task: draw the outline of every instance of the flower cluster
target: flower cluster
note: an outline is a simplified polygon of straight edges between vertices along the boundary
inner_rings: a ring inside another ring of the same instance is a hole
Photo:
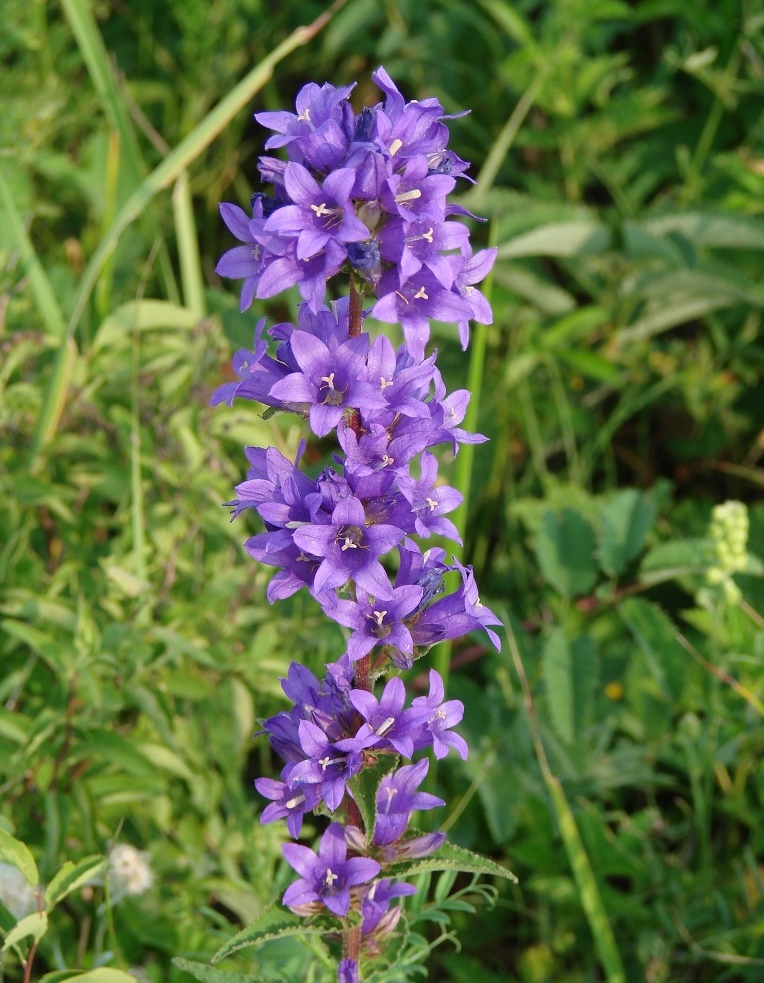
[[[353,87],[307,84],[297,96],[296,113],[268,112],[255,115],[259,123],[277,133],[266,142],[266,149],[284,148],[288,161],[264,155],[259,162],[263,181],[273,185],[273,194],[256,193],[251,200],[251,217],[236,205],[224,204],[221,211],[228,228],[244,244],[227,251],[216,268],[222,276],[244,279],[240,306],[246,311],[254,297],[264,300],[296,284],[315,315],[323,308],[327,280],[349,267],[366,283],[376,299],[371,313],[378,320],[402,325],[411,355],[421,356],[429,335],[429,320],[458,324],[463,348],[467,347],[469,319],[491,323],[490,305],[474,285],[488,275],[496,250],[484,250],[472,255],[467,227],[452,216],[470,214],[463,208],[445,200],[469,165],[446,147],[449,134],[443,120],[449,118],[436,98],[407,104],[383,67],[371,76],[385,95],[384,103],[353,113],[348,98]]]
[[[497,648],[496,616],[480,602],[472,570],[439,548],[419,545],[433,534],[460,541],[449,514],[461,504],[461,494],[439,481],[434,446],[445,443],[456,454],[460,444],[486,439],[461,428],[470,397],[466,390],[448,393],[432,355],[425,356],[431,318],[457,323],[466,347],[469,318],[490,323],[490,307],[474,286],[493,265],[495,249],[472,253],[467,227],[452,217],[466,212],[445,199],[468,165],[448,149],[444,110],[435,99],[407,103],[381,67],[373,76],[385,101],[354,114],[348,98],[353,87],[306,85],[297,96],[296,112],[259,113],[258,121],[276,132],[265,148],[285,148],[289,161],[263,156],[259,171],[275,192],[252,196],[252,218],[234,204],[220,206],[227,225],[243,244],[224,254],[217,271],[243,280],[242,309],[297,283],[304,300],[294,323],[257,324],[252,349],[237,352],[232,363],[238,380],[219,387],[212,404],[242,397],[304,416],[316,437],[337,436],[333,464],[314,476],[301,469],[304,443],[292,462],[274,448],[246,448],[250,468],[230,504],[234,515],[255,509],[265,527],[245,543],[250,556],[277,569],[266,592],[271,603],[306,587],[328,617],[347,629],[347,649],[321,679],[295,661],[281,685],[293,707],[264,721],[264,731],[284,764],[279,780],[259,777],[255,786],[268,801],[261,821],[284,820],[293,839],[300,837],[305,815],[320,811],[332,815],[317,852],[296,843],[283,845],[284,857],[301,877],[287,889],[283,902],[300,916],[327,911],[343,921],[346,941],[338,978],[342,983],[359,979],[359,959],[376,955],[402,915],[393,900],[414,892],[413,886],[389,876],[392,866],[433,853],[444,843],[442,833],[419,834],[409,828],[413,812],[445,805],[440,798],[419,790],[428,772],[427,750],[442,759],[452,747],[464,760],[468,746],[452,728],[463,718],[463,703],[445,699],[443,679],[431,669],[429,693],[409,702],[397,670],[408,669],[436,643],[482,629]],[[401,323],[405,341],[397,350],[384,334],[373,338],[364,329],[365,318]],[[325,284],[345,269],[350,295],[327,305]],[[363,769],[374,769],[375,787],[371,804],[359,801]],[[375,696],[374,683],[387,673],[394,673]]]

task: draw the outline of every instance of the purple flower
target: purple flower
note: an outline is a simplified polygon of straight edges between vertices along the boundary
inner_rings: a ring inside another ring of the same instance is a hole
[[[351,904],[350,887],[365,883],[373,879],[381,870],[380,864],[368,858],[358,857],[347,859],[347,845],[342,826],[335,822],[329,825],[322,837],[318,854],[307,847],[291,843],[283,844],[282,849],[285,859],[300,875],[300,879],[287,888],[283,900],[284,904],[300,913],[303,907],[315,902],[325,905],[331,912],[343,918],[347,915]]]
[[[357,661],[377,646],[392,647],[413,660],[413,641],[409,630],[404,623],[405,617],[415,610],[421,602],[423,593],[422,588],[416,585],[405,585],[392,590],[390,599],[375,599],[364,592],[360,592],[357,601],[340,600],[329,601],[325,610],[333,620],[353,630],[348,643],[347,654],[352,661]]]
[[[338,983],[359,983],[359,975],[358,964],[356,960],[348,959],[342,959],[338,968]]]
[[[291,351],[300,370],[276,382],[269,395],[279,401],[309,408],[311,428],[319,436],[324,436],[337,426],[348,408],[368,409],[380,409],[386,406],[384,398],[366,379],[365,358],[369,343],[368,335],[362,334],[339,345],[328,346],[318,338],[304,331],[294,331],[290,340]]]
[[[317,255],[331,242],[338,244],[364,241],[370,239],[370,232],[356,216],[350,200],[356,173],[352,168],[345,168],[331,172],[321,187],[307,169],[292,161],[285,169],[284,180],[286,191],[294,204],[285,206],[274,212],[265,224],[265,232],[288,238],[297,238],[296,256],[301,262]]]
[[[427,697],[416,697],[411,706],[428,711],[429,716],[417,748],[421,748],[432,745],[437,759],[447,756],[449,747],[453,747],[464,761],[468,755],[467,744],[461,736],[450,731],[463,717],[464,707],[461,701],[455,700],[444,702],[444,688],[441,676],[434,669],[429,672],[430,689]]]
[[[303,815],[312,811],[319,805],[321,798],[319,791],[316,787],[304,783],[296,788],[291,788],[283,782],[263,777],[255,780],[255,786],[258,792],[272,802],[266,806],[261,816],[261,823],[265,824],[284,818],[291,836],[296,839],[299,835],[302,827]]]
[[[391,775],[386,775],[380,783],[376,801],[377,813],[373,839],[375,845],[384,846],[394,842],[402,836],[408,827],[413,811],[429,809],[445,805],[443,800],[434,795],[415,791],[427,775],[429,764],[428,759],[423,759],[415,764],[401,767]]]
[[[415,745],[415,741],[421,739],[421,721],[429,715],[413,708],[403,709],[406,696],[405,686],[400,678],[394,677],[388,681],[379,700],[371,693],[363,690],[355,689],[350,692],[349,697],[350,701],[366,722],[359,730],[354,739],[338,743],[338,747],[348,748],[391,747],[405,757],[411,758]]]
[[[394,526],[383,524],[367,526],[363,504],[356,497],[348,497],[337,504],[333,511],[330,525],[308,524],[294,531],[294,543],[312,556],[322,558],[314,580],[314,590],[318,595],[325,590],[341,587],[349,580],[355,581],[360,587],[376,597],[389,597],[393,591],[378,557],[396,546],[403,534]]]
[[[412,895],[416,893],[414,885],[404,882],[394,882],[387,878],[374,881],[363,899],[361,909],[363,918],[362,927],[362,936],[367,937],[373,934],[379,938],[389,934],[395,928],[400,916],[400,909],[397,905],[390,912],[389,905],[393,898]]]
[[[423,453],[421,459],[421,475],[418,481],[408,477],[399,477],[398,484],[403,495],[410,504],[415,516],[415,531],[421,538],[428,538],[431,533],[443,535],[461,544],[457,529],[450,520],[443,518],[444,513],[453,511],[462,503],[463,497],[458,491],[445,485],[436,486],[438,466],[436,458],[431,453]]]

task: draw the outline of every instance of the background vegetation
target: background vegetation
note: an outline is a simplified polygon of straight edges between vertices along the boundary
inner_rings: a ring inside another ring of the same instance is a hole
[[[264,599],[267,576],[243,555],[244,522],[230,526],[224,503],[245,469],[242,443],[295,447],[299,432],[292,421],[262,420],[251,405],[209,410],[209,394],[225,378],[231,351],[249,342],[256,317],[292,317],[283,300],[240,315],[235,288],[214,276],[216,259],[232,243],[216,212],[218,201],[248,202],[264,138],[251,112],[290,106],[304,81],[359,82],[353,100],[376,99],[368,74],[382,62],[408,98],[437,95],[449,111],[473,110],[452,124],[453,149],[472,162],[478,186],[461,185],[463,203],[490,221],[473,234],[500,247],[493,282],[494,325],[476,329],[466,357],[448,328],[434,329],[449,385],[473,387],[474,424],[491,442],[458,455],[450,477],[469,498],[460,520],[485,601],[507,620],[503,651],[496,655],[476,636],[435,657],[450,670],[450,693],[465,702],[470,761],[442,763],[437,775],[450,837],[508,864],[521,879],[475,916],[446,901],[448,882],[411,911],[430,943],[456,929],[464,947],[436,946],[428,978],[446,981],[755,981],[764,977],[763,703],[764,699],[764,411],[761,272],[764,241],[764,8],[735,0],[349,0],[329,9],[323,2],[6,0],[0,44],[0,664],[0,858],[48,886],[43,908],[19,933],[15,915],[0,903],[5,945],[0,978],[61,980],[84,968],[94,983],[111,983],[108,966],[156,983],[191,979],[172,957],[202,962],[269,903],[291,878],[280,859],[278,825],[262,827],[252,779],[276,768],[255,722],[284,706],[278,680],[294,657],[315,667],[340,654],[344,640],[306,596],[270,608]],[[321,979],[317,958],[279,942],[224,963],[242,979]],[[143,894],[121,892],[104,858],[117,842],[146,852],[154,882]],[[714,514],[729,499],[748,507]],[[308,450],[318,467],[325,447]]]

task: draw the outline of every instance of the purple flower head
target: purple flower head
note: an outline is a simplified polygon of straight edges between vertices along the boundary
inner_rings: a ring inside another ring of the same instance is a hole
[[[402,836],[408,827],[412,813],[417,810],[423,810],[445,805],[443,800],[428,793],[415,791],[427,775],[429,764],[428,759],[423,759],[415,764],[401,767],[391,775],[386,775],[381,781],[376,799],[377,815],[373,839],[375,845],[384,846],[394,842]]]
[[[285,905],[300,914],[305,907],[318,902],[343,919],[348,913],[351,904],[350,887],[369,882],[381,871],[379,862],[363,857],[347,858],[347,845],[342,826],[335,822],[329,825],[322,837],[317,855],[307,847],[291,843],[283,844],[282,849],[285,859],[300,875],[300,879],[287,888],[283,900]]]
[[[474,285],[485,279],[494,264],[498,250],[494,248],[483,250],[472,256],[470,247],[466,246],[465,250],[467,258],[450,257],[453,263],[455,287],[471,307],[469,318],[483,324],[491,324],[493,319],[492,310],[486,298]],[[459,322],[460,342],[464,351],[468,347],[469,335],[468,319]]]

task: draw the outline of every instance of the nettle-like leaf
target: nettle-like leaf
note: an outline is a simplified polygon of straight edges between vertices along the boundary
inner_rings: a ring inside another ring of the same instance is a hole
[[[576,597],[588,593],[597,582],[597,568],[594,557],[595,547],[595,534],[591,525],[576,511],[566,508],[560,512],[544,511],[535,544],[536,553],[545,579],[564,597]]]
[[[257,977],[232,973],[203,963],[194,962],[181,957],[175,957],[172,961],[177,968],[187,973],[203,983],[258,983]]]
[[[284,908],[274,905],[264,911],[248,926],[225,943],[212,957],[212,962],[215,963],[241,949],[288,936],[325,935],[340,928],[337,920],[324,915],[308,918],[298,916]]]
[[[104,872],[108,866],[109,862],[106,858],[99,856],[90,856],[76,863],[69,861],[65,862],[48,885],[45,892],[45,906],[49,911],[59,902],[68,895]]]
[[[511,880],[516,883],[518,879],[512,871],[492,860],[451,843],[445,843],[436,853],[426,858],[400,862],[392,865],[386,873],[393,878],[404,878],[428,872],[451,871],[496,876]],[[423,836],[421,832],[411,830],[413,836]]]
[[[377,807],[376,800],[381,781],[386,775],[395,770],[400,760],[398,755],[380,755],[375,763],[371,766],[365,767],[348,782],[348,786],[361,814],[364,824],[367,842],[371,841],[376,823]]]
[[[645,661],[667,699],[677,702],[683,693],[687,677],[687,656],[676,638],[676,628],[663,610],[656,604],[641,598],[629,598],[618,606],[618,612],[644,655]]]
[[[17,868],[24,877],[30,887],[36,888],[40,880],[36,864],[31,852],[25,844],[12,836],[0,827],[0,862],[5,862]]]
[[[598,550],[598,556],[603,570],[610,576],[617,576],[624,570],[628,563],[637,557],[644,547],[648,533],[655,520],[657,509],[651,497],[635,489],[628,488],[618,492],[603,505],[601,513],[602,526]]]
[[[594,640],[588,635],[578,636],[570,643],[563,629],[558,628],[550,633],[544,646],[542,659],[547,698],[553,725],[562,739],[570,745],[581,736],[590,710],[598,673],[598,667]]]

